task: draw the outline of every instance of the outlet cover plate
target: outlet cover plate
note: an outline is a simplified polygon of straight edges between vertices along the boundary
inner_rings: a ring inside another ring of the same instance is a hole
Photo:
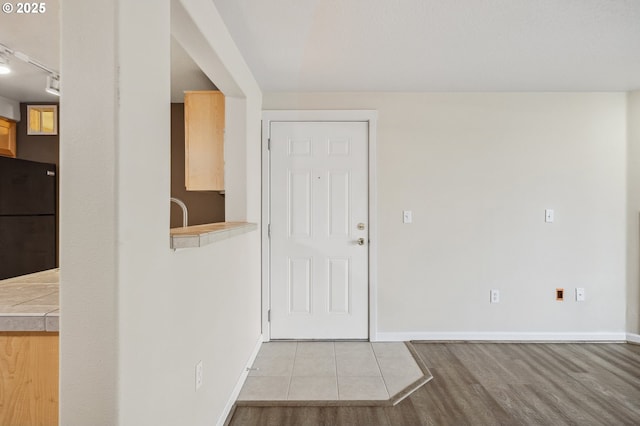
[[[545,209],[545,222],[548,223],[553,223],[554,221],[554,210],[552,209]]]

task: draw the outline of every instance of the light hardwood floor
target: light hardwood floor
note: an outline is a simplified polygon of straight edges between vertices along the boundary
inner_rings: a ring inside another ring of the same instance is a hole
[[[286,426],[315,425],[384,426],[444,425],[640,425],[640,346],[625,344],[558,344],[416,343],[415,347],[435,378],[395,407],[370,406],[366,407],[236,407],[228,424],[235,426],[262,425]]]

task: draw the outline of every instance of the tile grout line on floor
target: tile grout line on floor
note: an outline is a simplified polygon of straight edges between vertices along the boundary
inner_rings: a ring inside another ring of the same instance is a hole
[[[295,342],[295,348],[291,369],[289,375],[289,381],[287,392],[285,396],[285,400],[290,400],[290,394],[291,386],[293,379],[293,373],[295,369],[295,366],[297,357],[298,345],[299,347],[298,342]]]
[[[375,350],[372,343],[369,343],[372,351],[376,360],[376,364],[378,365],[378,369],[380,370],[380,374],[387,393],[387,397],[391,399],[391,393],[388,388],[386,380],[385,380],[383,371],[378,358],[378,355]]]
[[[335,369],[336,383],[335,381],[336,389],[336,398],[339,402],[340,398],[341,400],[340,395],[339,377],[338,370],[338,366],[337,353],[335,345],[335,341],[333,345],[334,347],[334,359]]]

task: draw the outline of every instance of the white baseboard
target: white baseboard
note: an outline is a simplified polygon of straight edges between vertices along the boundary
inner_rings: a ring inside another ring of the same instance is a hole
[[[629,334],[622,332],[560,332],[556,333],[550,332],[378,332],[373,341],[384,342],[409,341],[413,340],[436,341],[527,341],[531,342],[536,341],[544,342],[549,341],[591,341],[595,342],[602,341],[624,342],[629,340]],[[636,335],[639,340],[640,336]]]
[[[626,340],[631,343],[633,343],[640,344],[640,334],[631,333],[627,333],[626,336]]]
[[[263,342],[263,337],[264,336],[260,335],[252,352],[240,377],[237,382],[231,395],[222,413],[217,422],[217,426],[223,426],[237,399],[249,373],[248,368],[252,366],[259,351]]]

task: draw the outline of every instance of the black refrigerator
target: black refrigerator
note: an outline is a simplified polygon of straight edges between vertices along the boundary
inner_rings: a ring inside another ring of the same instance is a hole
[[[4,279],[55,268],[57,260],[56,216],[56,165],[4,157],[0,157],[0,279]]]

